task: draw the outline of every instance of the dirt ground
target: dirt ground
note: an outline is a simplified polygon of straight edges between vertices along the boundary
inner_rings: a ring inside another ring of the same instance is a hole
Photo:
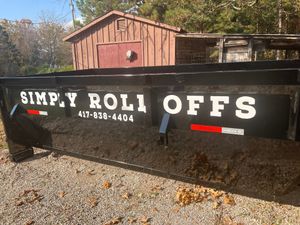
[[[21,224],[25,225],[36,224],[98,224],[102,225],[123,224],[138,224],[145,225],[149,224],[166,225],[180,224],[227,225],[239,225],[257,224],[261,225],[300,224],[300,185],[295,187],[283,196],[276,197],[276,201],[267,201],[262,198],[246,196],[194,185],[173,180],[96,163],[67,156],[63,156],[35,148],[35,156],[20,163],[11,162],[8,157],[8,151],[4,142],[5,138],[1,130],[0,173],[1,186],[0,191],[1,198],[0,209],[0,224]],[[246,184],[251,187],[252,178],[243,184]],[[269,172],[265,177],[272,177],[272,171]],[[277,203],[281,201],[286,204]]]

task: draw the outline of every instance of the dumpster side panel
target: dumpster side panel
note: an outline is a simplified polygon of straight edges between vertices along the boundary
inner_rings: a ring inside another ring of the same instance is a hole
[[[146,76],[134,75],[73,76],[49,77],[7,78],[2,86],[1,108],[8,140],[25,148],[11,147],[11,155],[20,154],[26,148],[37,147],[59,151],[67,154],[111,164],[172,177],[193,182],[203,180],[220,183],[219,170],[212,167],[202,155],[203,149],[217,152],[225,148],[228,152],[237,151],[241,148],[247,148],[257,151],[257,141],[262,145],[261,150],[269,145],[279,146],[284,143],[298,150],[300,144],[291,142],[298,134],[290,135],[292,128],[297,130],[298,105],[296,96],[299,91],[297,83],[297,71],[280,70],[276,71],[234,71],[226,71],[213,73],[168,75],[160,73]],[[255,85],[251,82],[255,74],[260,78]],[[267,80],[271,76],[275,76],[275,80]],[[282,141],[262,138],[278,138]]]

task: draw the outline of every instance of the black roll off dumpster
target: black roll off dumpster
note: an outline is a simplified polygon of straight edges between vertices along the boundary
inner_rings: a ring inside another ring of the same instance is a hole
[[[197,150],[197,146],[201,139],[210,137],[217,138],[231,135],[240,138],[251,135],[258,138],[281,139],[290,142],[300,140],[299,98],[300,90],[300,61],[278,61],[169,66],[163,67],[127,68],[87,70],[25,76],[5,77],[0,78],[1,90],[1,111],[11,157],[16,161],[32,156],[34,147],[60,152],[74,156],[155,174],[165,175],[184,180],[197,181],[199,174],[190,172],[192,157]]]

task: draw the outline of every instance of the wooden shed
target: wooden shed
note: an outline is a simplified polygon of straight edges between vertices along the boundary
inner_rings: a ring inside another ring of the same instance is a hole
[[[250,61],[269,60],[296,59],[300,58],[300,34],[218,34],[190,33],[176,34],[176,64],[203,63],[217,63]]]
[[[80,29],[68,35],[64,40],[72,43],[73,60],[74,68],[78,70],[81,69],[99,68],[120,67],[154,66],[169,65],[175,65],[175,35],[184,31],[180,28],[157,22],[137,16],[116,11],[112,11],[96,19]]]

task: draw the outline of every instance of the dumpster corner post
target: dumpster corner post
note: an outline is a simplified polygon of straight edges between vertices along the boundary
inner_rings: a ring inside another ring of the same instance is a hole
[[[23,145],[17,144],[10,140],[7,141],[10,155],[10,157],[13,161],[18,162],[22,161],[33,156],[34,154],[33,148],[32,147],[28,147]]]

